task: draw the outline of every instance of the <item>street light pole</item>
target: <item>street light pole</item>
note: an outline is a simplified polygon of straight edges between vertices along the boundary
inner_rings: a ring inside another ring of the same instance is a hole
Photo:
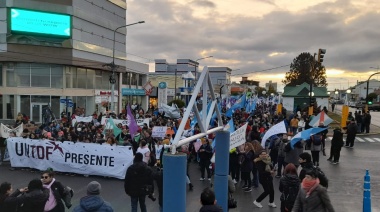
[[[145,21],[141,21],[125,25],[118,27],[114,30],[113,31],[113,50],[112,59],[112,63],[108,64],[107,65],[111,67],[112,74],[109,79],[109,81],[111,84],[111,111],[115,111],[114,97],[115,85],[116,81],[115,76],[115,72],[117,67],[115,64],[115,49],[116,37],[116,33],[118,29],[134,25],[139,24],[145,23]]]
[[[369,80],[370,80],[372,76],[379,74],[380,74],[380,72],[377,72],[375,73],[371,75],[370,75],[367,81],[366,96],[366,113],[368,110],[368,105],[369,99],[368,101],[369,89]],[[375,68],[376,67],[370,67],[370,68],[379,70],[380,69],[379,67]]]
[[[195,60],[196,63],[194,65],[195,74],[194,75],[196,81],[197,79],[197,68],[196,70],[197,66],[196,65],[198,61],[209,58],[212,58],[214,56],[208,56],[206,57],[200,58]]]

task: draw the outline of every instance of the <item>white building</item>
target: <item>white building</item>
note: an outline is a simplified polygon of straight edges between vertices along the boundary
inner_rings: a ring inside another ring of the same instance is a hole
[[[359,83],[352,89],[351,94],[356,100],[357,101],[361,99],[365,99],[367,94],[367,81],[364,81]],[[375,79],[370,79],[368,88],[369,86],[368,94],[373,93],[374,91],[380,87],[380,81],[379,81]]]

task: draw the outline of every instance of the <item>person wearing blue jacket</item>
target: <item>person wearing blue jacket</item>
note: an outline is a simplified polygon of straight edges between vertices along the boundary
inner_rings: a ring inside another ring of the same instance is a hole
[[[112,212],[114,211],[112,207],[108,202],[104,201],[102,197],[100,195],[101,190],[101,186],[99,182],[95,181],[93,181],[88,184],[87,189],[87,196],[81,198],[80,201],[80,205],[76,206],[73,211],[74,212]]]

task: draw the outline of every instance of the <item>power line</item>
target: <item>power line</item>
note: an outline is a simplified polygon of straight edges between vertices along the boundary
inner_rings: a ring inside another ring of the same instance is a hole
[[[263,72],[277,69],[289,66],[292,64],[287,64],[289,65],[284,65],[272,68],[260,70],[259,71],[255,71],[243,73],[237,74],[231,74],[231,76],[236,76],[248,74]]]

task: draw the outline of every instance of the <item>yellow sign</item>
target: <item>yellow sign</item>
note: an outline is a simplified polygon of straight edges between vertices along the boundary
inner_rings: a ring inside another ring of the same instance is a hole
[[[309,116],[313,115],[313,108],[314,110],[313,106],[310,106],[308,110],[308,114]]]
[[[277,107],[277,114],[281,114],[282,112],[282,104],[278,104]]]
[[[341,126],[342,128],[347,126],[347,122],[349,110],[349,107],[347,105],[343,105],[345,106],[342,106],[342,111],[341,122]]]

